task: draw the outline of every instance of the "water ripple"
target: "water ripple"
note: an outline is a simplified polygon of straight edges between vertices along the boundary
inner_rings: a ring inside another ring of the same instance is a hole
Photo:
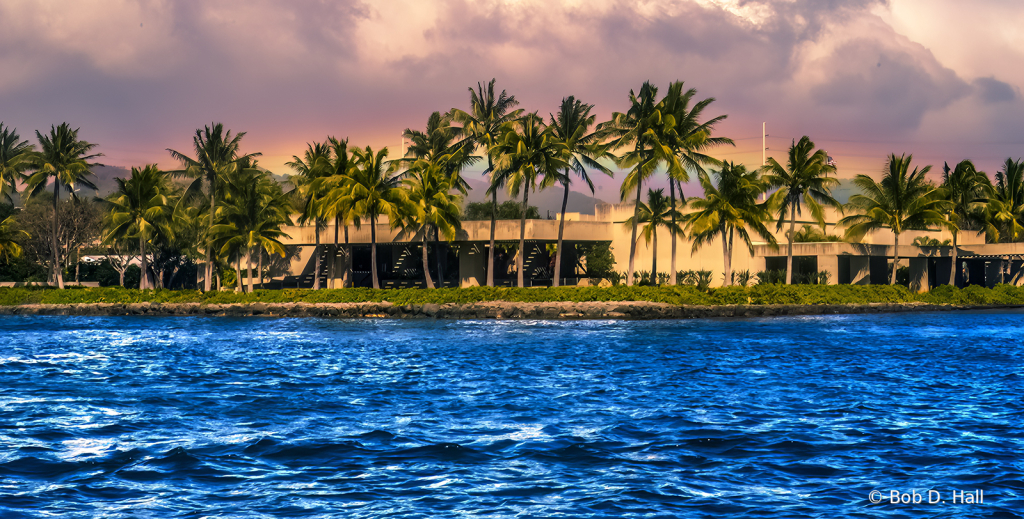
[[[1020,312],[973,313],[650,322],[440,321],[108,317],[0,317],[0,515],[4,517],[441,517],[445,516],[528,517],[1020,517],[1024,506],[1024,355]],[[872,505],[868,492],[985,490],[984,505]]]

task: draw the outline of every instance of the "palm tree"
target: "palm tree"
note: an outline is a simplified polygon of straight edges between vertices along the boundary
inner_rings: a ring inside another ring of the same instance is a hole
[[[671,117],[665,117],[663,124],[658,126],[661,134],[660,139],[668,145],[680,162],[682,168],[669,172],[670,204],[676,208],[676,191],[678,187],[680,199],[685,200],[681,183],[690,181],[688,172],[705,173],[704,166],[712,165],[717,166],[722,163],[703,152],[714,146],[735,144],[731,139],[723,137],[711,137],[716,125],[728,117],[723,115],[701,122],[704,111],[716,98],[707,98],[691,104],[697,92],[692,88],[684,91],[684,84],[681,80],[671,83],[665,97],[661,102],[665,114]],[[677,240],[673,233],[671,244],[670,269],[669,284],[676,285],[676,256]]]
[[[401,187],[401,177],[394,174],[396,165],[387,160],[388,151],[386,147],[374,152],[371,147],[353,149],[354,164],[344,176],[327,178],[325,182],[328,195],[327,204],[337,204],[343,207],[350,207],[353,214],[369,219],[371,235],[371,271],[372,285],[374,289],[380,288],[377,266],[376,223],[379,216],[388,215],[392,230],[401,224],[403,211],[408,203],[408,197]]]
[[[248,292],[253,292],[252,258],[263,251],[285,257],[286,251],[280,240],[289,236],[280,227],[291,224],[289,214],[291,207],[279,184],[265,173],[254,168],[247,168],[241,173],[228,178],[224,186],[224,202],[218,213],[219,222],[212,230],[213,236],[217,237],[221,256],[236,256],[236,264],[244,254],[247,264]],[[240,288],[242,283],[240,275],[237,283]]]
[[[951,253],[952,259],[949,285],[956,285],[955,277],[957,266],[957,239],[959,231],[972,229],[984,224],[985,218],[984,212],[987,199],[991,197],[992,191],[992,185],[987,175],[983,172],[977,171],[971,160],[963,160],[951,170],[948,165],[944,163],[943,174],[943,181],[941,186],[943,198],[949,202],[947,206],[947,216],[952,236],[952,248]]]
[[[912,155],[896,156],[892,154],[888,157],[886,169],[880,182],[874,181],[871,177],[861,174],[852,179],[854,183],[863,193],[851,196],[848,207],[858,213],[844,218],[838,223],[847,227],[845,238],[856,241],[869,232],[888,227],[894,234],[894,257],[890,284],[895,284],[899,258],[898,251],[899,235],[908,230],[927,230],[929,226],[941,226],[950,228],[950,224],[943,215],[946,203],[941,197],[941,192],[924,177],[932,167],[910,169]]]
[[[105,200],[109,210],[105,220],[105,233],[102,241],[109,243],[121,240],[137,239],[141,261],[140,291],[151,287],[148,280],[148,260],[146,245],[162,227],[166,229],[171,208],[168,197],[172,189],[165,174],[153,163],[141,169],[133,167],[129,179],[116,178],[118,189]]]
[[[428,238],[432,230],[450,242],[454,239],[461,228],[459,203],[462,197],[451,192],[455,190],[451,183],[451,178],[444,170],[443,164],[431,164],[424,160],[415,161],[406,175],[404,182],[410,203],[406,207],[404,222],[405,229],[412,234],[420,234],[422,242],[422,258],[426,289],[435,287],[429,273],[428,250]],[[438,284],[443,287],[443,278]]]
[[[31,196],[39,196],[44,190],[52,177],[53,183],[53,224],[51,261],[52,261],[51,279],[63,290],[64,284],[61,263],[61,253],[58,242],[58,230],[59,226],[57,205],[60,191],[64,190],[73,197],[77,197],[76,188],[82,186],[96,190],[96,186],[89,180],[92,165],[87,161],[103,155],[90,152],[98,145],[79,140],[78,135],[79,129],[72,130],[66,122],[58,126],[52,126],[48,136],[36,131],[41,150],[33,158],[32,167],[36,170],[26,181],[26,192]]]
[[[218,184],[226,178],[238,172],[243,165],[251,162],[253,158],[262,155],[258,153],[240,155],[240,141],[246,135],[244,131],[232,136],[230,129],[225,132],[222,123],[213,123],[212,127],[208,126],[196,130],[193,139],[195,159],[180,152],[167,148],[171,156],[182,163],[184,169],[173,173],[195,179],[186,191],[186,197],[190,198],[205,185],[208,192],[209,206],[209,224],[207,230],[208,234],[215,224],[217,193]],[[208,236],[206,251],[207,260],[204,290],[209,292],[212,283],[214,258],[212,236]]]
[[[613,112],[611,120],[598,126],[603,135],[613,139],[612,148],[633,148],[621,155],[617,166],[631,169],[624,179],[620,189],[621,200],[626,201],[635,188],[634,214],[630,221],[639,222],[643,182],[651,177],[659,165],[666,164],[670,175],[681,176],[683,167],[673,151],[662,139],[665,134],[665,126],[673,123],[668,117],[663,117],[663,105],[657,101],[658,88],[645,81],[637,96],[632,89],[629,94],[630,108],[626,113]],[[634,271],[637,236],[637,230],[634,226],[632,233],[626,283],[631,286]]]
[[[744,166],[725,161],[719,171],[712,171],[715,181],[705,171],[697,174],[704,193],[704,198],[694,197],[689,200],[690,206],[695,210],[684,217],[692,242],[692,252],[718,238],[722,240],[724,285],[732,285],[732,258],[734,234],[738,234],[747,246],[749,253],[753,255],[754,249],[749,229],[769,244],[776,245],[776,239],[764,224],[771,219],[770,207],[774,200],[758,203],[757,198],[768,189],[768,185],[759,175],[757,171],[748,172]]]
[[[462,124],[464,133],[476,146],[484,148],[488,161],[488,169],[484,172],[492,177],[489,189],[492,199],[492,210],[490,226],[490,240],[487,270],[487,286],[494,286],[495,237],[497,212],[497,191],[502,185],[495,180],[493,157],[489,150],[498,140],[506,124],[520,117],[522,109],[512,110],[519,104],[515,97],[507,94],[504,89],[496,97],[494,87],[496,79],[492,79],[485,88],[479,81],[476,92],[470,86],[470,111],[468,112],[453,108],[450,113],[454,120]]]
[[[11,194],[17,192],[17,184],[24,180],[24,172],[31,167],[34,147],[26,140],[22,140],[16,130],[5,126],[0,122],[0,195],[9,203],[13,203]]]
[[[16,258],[22,255],[23,250],[19,242],[29,239],[30,235],[25,231],[17,228],[16,222],[14,216],[9,216],[0,222],[0,257],[4,258],[4,262],[8,262],[10,258]]]
[[[558,114],[550,114],[550,121],[548,126],[551,130],[552,138],[564,147],[569,166],[559,178],[564,188],[552,284],[556,288],[560,283],[563,246],[563,235],[567,202],[572,180],[569,172],[573,172],[586,183],[592,194],[595,190],[593,183],[587,171],[587,167],[595,169],[611,177],[614,173],[600,163],[595,159],[606,158],[615,159],[605,148],[599,144],[600,133],[589,131],[595,121],[595,116],[590,113],[594,105],[582,103],[573,96],[563,98]]]
[[[314,290],[320,290],[321,261],[320,240],[320,232],[327,226],[327,221],[322,215],[322,201],[324,194],[321,183],[315,182],[320,178],[328,176],[332,173],[331,163],[333,148],[329,142],[320,143],[315,142],[308,144],[303,158],[293,155],[293,160],[285,164],[297,172],[290,180],[302,194],[303,202],[298,223],[306,226],[310,221],[314,222],[315,247],[314,252]]]
[[[342,277],[342,287],[346,286],[350,279],[351,255],[348,226],[353,223],[358,230],[360,223],[358,216],[352,212],[351,200],[342,195],[348,187],[346,181],[349,170],[353,165],[348,149],[348,139],[340,140],[334,137],[328,137],[328,142],[331,147],[330,160],[325,175],[317,179],[312,189],[322,193],[321,210],[323,219],[334,219],[334,245],[329,277],[330,288],[335,288],[335,259],[338,251],[342,249],[344,264],[344,271]],[[339,229],[344,225],[344,249],[339,248]]]
[[[429,116],[425,132],[407,128],[402,135],[411,141],[405,156],[396,162],[412,166],[414,162],[423,160],[428,163],[442,165],[442,171],[449,179],[449,183],[464,195],[470,187],[461,176],[463,169],[479,161],[480,157],[471,155],[473,140],[463,137],[466,132],[462,128],[450,126],[454,116],[435,111]]]
[[[570,167],[565,145],[552,137],[552,131],[544,125],[543,121],[536,113],[532,113],[513,123],[508,125],[500,141],[491,147],[491,153],[494,158],[494,182],[507,185],[510,196],[518,196],[521,190],[523,194],[520,231],[520,241],[517,257],[518,287],[525,287],[524,257],[526,253],[525,248],[525,222],[528,209],[529,192],[548,187],[560,179],[562,171]]]
[[[989,218],[992,224],[988,227],[988,241],[1012,242],[1019,241],[1024,235],[1024,161],[1007,158],[1001,171],[995,174],[996,182],[988,203]]]
[[[666,228],[675,235],[683,232],[674,221],[682,217],[676,208],[672,206],[669,199],[664,196],[664,189],[648,189],[648,202],[640,204],[639,216],[636,220],[630,219],[625,222],[625,226],[636,229],[639,224],[644,224],[640,235],[648,245],[652,245],[652,261],[651,282],[654,286],[658,284],[657,265],[657,231],[659,227]]]
[[[827,153],[823,150],[814,151],[815,144],[806,136],[789,147],[787,164],[784,169],[774,158],[769,158],[765,167],[766,179],[772,188],[779,188],[775,195],[780,202],[777,209],[777,230],[781,229],[788,215],[790,228],[787,234],[787,268],[786,283],[791,285],[793,276],[793,240],[795,232],[795,217],[802,212],[802,206],[806,205],[812,216],[824,231],[825,225],[823,206],[827,205],[841,210],[842,205],[831,196],[831,188],[840,184],[837,178],[828,176],[829,173],[835,173],[836,168],[829,164]]]

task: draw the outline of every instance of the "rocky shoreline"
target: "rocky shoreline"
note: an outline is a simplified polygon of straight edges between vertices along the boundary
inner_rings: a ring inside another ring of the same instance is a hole
[[[638,320],[665,319],[767,317],[774,316],[885,313],[1010,308],[1019,306],[994,305],[984,306],[938,305],[922,303],[877,303],[865,304],[723,305],[719,306],[677,305],[662,303],[629,301],[613,302],[544,302],[534,303],[497,301],[460,304],[428,304],[396,305],[386,302],[340,303],[255,303],[233,304],[167,303],[135,303],[131,304],[101,303],[51,305],[35,304],[0,306],[0,315],[54,315],[87,316],[143,315],[158,316],[232,316],[362,318],[433,319],[632,319]]]

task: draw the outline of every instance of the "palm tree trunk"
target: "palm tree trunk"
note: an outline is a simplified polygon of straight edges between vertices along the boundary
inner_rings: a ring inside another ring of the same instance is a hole
[[[552,286],[557,288],[560,284],[563,247],[563,235],[567,202],[569,191],[569,182],[564,183],[564,191],[561,209],[561,216],[559,226],[557,243],[556,256],[554,267],[554,271],[552,275]],[[567,169],[566,173],[567,177],[569,173]]]
[[[642,183],[638,178],[637,194],[635,202],[630,249],[630,253],[628,263],[628,267],[626,279],[626,285],[631,287],[633,280],[635,255],[636,251],[637,234],[637,230],[639,223],[639,205],[640,205],[642,190],[641,192]]]
[[[652,230],[652,268],[650,281],[652,286],[658,286],[657,263],[657,226],[652,222],[653,229]]]
[[[247,263],[246,272],[248,280],[248,292],[251,293],[253,292],[253,288],[254,282],[253,283],[252,260],[252,253],[253,249],[249,248],[247,256]]]
[[[787,238],[788,245],[787,258],[787,265],[786,284],[792,284],[793,274],[793,241],[795,230],[795,221],[796,207],[795,202],[791,204],[791,210],[790,229]]]
[[[724,279],[723,286],[729,286],[732,284],[731,269],[731,250],[729,237],[724,226],[721,226],[721,233],[723,248],[723,271]]]
[[[349,242],[349,232],[347,223],[344,228],[344,236],[345,250],[343,259],[344,263],[343,272],[342,287],[346,288],[350,286],[351,282],[352,248]]]
[[[896,275],[898,268],[899,264],[898,243],[898,239],[899,233],[894,233],[895,240],[894,245],[894,256],[893,267],[890,281],[890,285],[894,285],[896,280]]]
[[[124,282],[125,272],[126,274],[126,269],[122,270],[119,270],[119,278],[120,286],[123,288],[125,286]]]
[[[952,261],[949,281],[949,285],[956,286],[957,258],[957,252],[958,254],[957,245],[957,233],[953,232],[952,235],[952,244],[951,257]]]
[[[139,289],[142,290],[149,288],[148,277],[148,261],[146,256],[145,241],[140,233],[139,241],[140,251],[141,267],[140,284]]]
[[[60,264],[60,255],[58,237],[58,210],[59,188],[59,181],[55,176],[54,180],[53,213],[52,237],[53,281],[57,283],[59,289],[64,289],[62,270]]]
[[[371,236],[371,268],[372,288],[379,289],[378,273],[377,268],[377,257],[376,234],[375,224],[376,220],[375,216],[371,214],[370,218]]]
[[[427,235],[428,229],[424,226],[422,238],[422,257],[425,280],[425,288],[433,288],[433,282],[429,272],[428,247]]]
[[[320,228],[320,219],[314,219],[315,247],[314,251],[315,259],[315,268],[313,290],[320,290],[321,257],[320,250],[320,236],[319,232]]]
[[[492,185],[492,206],[490,228],[490,238],[487,269],[487,275],[486,284],[489,288],[494,286],[494,271],[495,249],[496,218],[497,210],[497,187]],[[488,168],[491,173],[492,181],[494,177],[493,164],[492,159],[488,153]]]
[[[671,240],[670,270],[669,277],[669,285],[676,285],[677,281],[676,274],[676,258],[677,250],[676,223],[675,208],[676,210],[675,193],[675,181],[669,176],[670,194],[670,206],[672,210],[671,219],[672,226],[670,230]],[[682,196],[681,191],[679,196]]]
[[[336,275],[337,259],[339,240],[339,233],[340,219],[337,215],[335,218],[334,233],[334,245],[332,250],[330,267],[329,278],[329,288],[334,289],[336,288]]]
[[[263,260],[263,251],[261,247],[257,247],[257,251],[259,255],[258,258],[258,267],[259,285],[260,289],[264,289]]]
[[[236,285],[234,290],[236,293],[243,292],[243,283],[241,273],[241,254],[239,253],[236,259],[235,267],[236,273]]]
[[[528,206],[528,202],[529,186],[524,186],[524,195],[522,207],[521,218],[520,240],[517,258],[518,286],[522,289],[525,285],[524,267],[525,265],[525,223]]]
[[[215,207],[215,176],[209,176],[208,180],[210,191],[210,213],[209,226],[207,236],[207,259],[205,268],[206,274],[204,281],[204,292],[210,292],[211,286],[213,275],[213,264],[214,260],[213,251],[212,238],[210,231],[214,225]]]
[[[446,260],[446,255],[442,251],[441,241],[438,228],[434,227],[433,230],[433,241],[435,244],[435,255],[438,272],[437,271],[438,277],[437,288],[443,288],[443,285],[445,277],[444,262],[442,258],[443,253]]]

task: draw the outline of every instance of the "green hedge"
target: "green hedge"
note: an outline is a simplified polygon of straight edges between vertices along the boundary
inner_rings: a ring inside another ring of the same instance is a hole
[[[973,286],[964,289],[942,286],[923,294],[916,294],[901,286],[875,285],[759,285],[751,287],[727,287],[702,291],[692,286],[632,287],[623,286],[538,288],[532,289],[476,287],[427,290],[419,289],[379,290],[360,288],[313,291],[308,289],[258,290],[251,294],[224,292],[204,293],[192,290],[176,290],[142,291],[118,287],[88,288],[75,287],[64,290],[45,288],[0,288],[0,305],[94,303],[136,303],[141,302],[218,304],[260,302],[275,303],[298,302],[322,303],[371,302],[387,301],[398,305],[432,303],[469,303],[487,301],[532,302],[567,301],[648,301],[683,305],[784,304],[849,304],[919,302],[963,305],[1024,304],[1024,287],[1001,285],[991,289]]]

